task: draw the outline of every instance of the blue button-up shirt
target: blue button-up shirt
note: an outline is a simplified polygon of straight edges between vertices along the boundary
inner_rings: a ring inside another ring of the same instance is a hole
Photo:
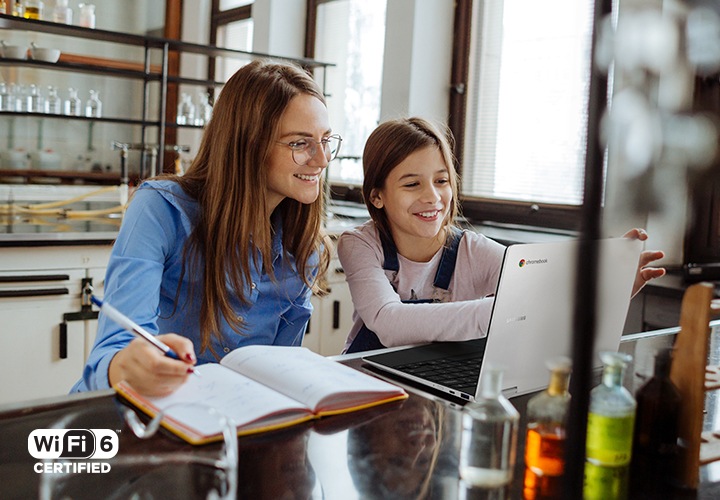
[[[110,258],[105,281],[104,300],[152,333],[177,333],[192,340],[199,364],[219,361],[209,350],[200,352],[200,313],[202,293],[202,264],[199,271],[187,266],[178,292],[184,246],[197,220],[200,210],[198,203],[187,195],[177,183],[170,181],[147,181],[137,190],[127,210]],[[282,255],[282,224],[276,220],[272,246],[274,282],[262,271],[262,262],[250,267],[252,282],[246,284],[245,294],[250,304],[244,304],[231,294],[232,309],[244,320],[245,328],[242,334],[235,333],[223,319],[221,325],[222,341],[212,336],[212,347],[219,357],[240,346],[255,344],[274,345],[300,345],[312,310],[310,302],[311,291],[298,275],[293,259]],[[135,337],[100,313],[96,340],[84,370],[82,379],[76,383],[71,392],[109,388],[108,369],[112,357]],[[314,255],[309,267],[316,268],[318,258]]]

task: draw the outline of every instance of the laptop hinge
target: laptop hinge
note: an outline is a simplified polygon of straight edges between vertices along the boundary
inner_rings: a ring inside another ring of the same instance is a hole
[[[504,397],[509,398],[510,398],[518,394],[518,389],[517,385],[512,387],[501,390]]]

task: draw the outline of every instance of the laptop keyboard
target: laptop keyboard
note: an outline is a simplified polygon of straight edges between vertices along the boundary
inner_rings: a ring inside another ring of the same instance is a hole
[[[452,359],[448,358],[412,363],[394,367],[397,369],[409,374],[447,387],[456,388],[467,386],[476,386],[480,372],[482,360],[478,357],[473,359]]]

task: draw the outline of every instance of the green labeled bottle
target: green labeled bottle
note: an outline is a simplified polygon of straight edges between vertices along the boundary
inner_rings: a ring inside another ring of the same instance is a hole
[[[587,426],[586,457],[584,473],[584,492],[583,496],[585,500],[596,499],[606,500],[627,498],[629,473],[632,449],[636,402],[632,395],[622,384],[626,366],[633,358],[629,355],[617,352],[605,351],[599,354],[604,365],[601,384],[595,387],[591,392]]]

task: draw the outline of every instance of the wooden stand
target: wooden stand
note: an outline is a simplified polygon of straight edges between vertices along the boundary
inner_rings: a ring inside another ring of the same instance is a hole
[[[719,377],[720,367],[708,367],[708,345],[710,329],[709,324],[712,315],[720,312],[720,304],[713,300],[714,294],[714,285],[707,283],[698,283],[687,288],[682,300],[680,323],[681,328],[676,340],[671,371],[671,379],[678,389],[682,398],[679,427],[680,449],[680,456],[676,478],[683,486],[695,489],[698,487],[700,466],[720,459],[720,432],[716,431],[703,433],[703,417],[706,391],[720,388]]]

